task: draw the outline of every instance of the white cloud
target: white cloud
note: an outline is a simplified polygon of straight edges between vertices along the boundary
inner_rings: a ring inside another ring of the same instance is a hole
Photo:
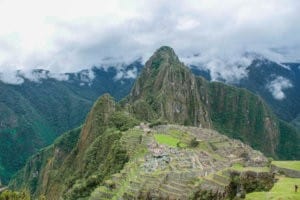
[[[292,83],[287,79],[283,77],[279,76],[280,77],[277,77],[269,83],[267,84],[267,88],[271,93],[275,99],[279,100],[283,100],[285,97],[285,95],[284,90],[289,88],[293,87]]]
[[[116,80],[127,79],[135,79],[137,76],[138,71],[137,68],[133,68],[133,69],[126,70],[122,69],[119,69],[119,70],[115,76],[114,79],[114,80],[118,81]]]
[[[3,79],[14,79],[15,76],[8,73],[18,69],[26,71],[36,68],[43,68],[57,74],[78,71],[82,69],[105,63],[107,58],[112,58],[127,63],[139,57],[146,59],[159,47],[163,45],[168,45],[173,47],[180,57],[200,53],[201,61],[211,67],[212,75],[217,77],[237,79],[244,76],[245,72],[239,63],[244,63],[242,55],[245,52],[256,52],[278,61],[299,60],[300,50],[300,27],[298,23],[300,16],[300,0],[272,0],[266,1],[254,0],[250,1],[238,0],[229,0],[225,2],[220,0],[193,0],[187,1],[175,0],[171,2],[166,0],[155,0],[151,1],[141,0],[112,0],[108,1],[98,0],[55,0],[49,1],[29,0],[25,1],[9,0],[1,0],[0,5],[0,70]]]
[[[55,79],[59,81],[68,81],[69,79],[69,75],[68,74],[60,73],[50,73],[48,74],[49,78],[51,78]]]
[[[64,73],[55,73],[45,70],[40,69],[37,69],[33,70],[20,70],[14,71],[16,70],[11,71],[7,71],[4,73],[0,73],[0,80],[5,83],[15,85],[22,84],[25,80],[26,79],[33,82],[39,83],[46,79],[52,78],[61,81],[68,81],[69,79],[69,75]],[[88,71],[86,76],[88,76],[90,80],[93,80],[94,76],[90,71],[92,70],[86,70]]]
[[[84,69],[86,70],[83,70],[77,73],[79,75],[80,85],[84,85],[86,84],[91,85],[93,81],[94,77],[95,79],[95,75],[93,71],[94,70],[88,69]]]
[[[231,56],[233,57],[220,57],[216,54],[211,54],[207,53],[207,54],[188,57],[185,57],[181,59],[182,61],[188,65],[192,65],[204,70],[210,72],[211,79],[214,81],[218,81],[221,80],[229,83],[233,83],[237,82],[241,79],[247,77],[247,71],[246,69],[251,63],[254,58],[253,56],[247,56],[242,54],[242,53],[234,55]]]
[[[4,82],[4,83],[11,84],[21,84],[25,81],[24,80],[23,78],[19,76],[19,72],[17,71],[7,71],[4,73],[0,73],[0,80]]]

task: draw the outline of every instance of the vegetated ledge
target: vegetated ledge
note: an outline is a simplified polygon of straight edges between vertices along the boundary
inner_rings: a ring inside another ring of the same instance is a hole
[[[297,200],[300,199],[300,193],[295,191],[295,185],[299,185],[300,179],[298,176],[300,171],[300,164],[299,166],[300,161],[273,161],[270,165],[270,170],[274,176],[276,181],[271,189],[267,191],[257,191],[250,193],[246,195],[246,200],[259,200],[269,198],[267,199],[272,199],[276,200],[285,199]]]
[[[271,169],[273,172],[283,174],[289,177],[294,178],[300,178],[300,161],[273,161],[271,165]]]

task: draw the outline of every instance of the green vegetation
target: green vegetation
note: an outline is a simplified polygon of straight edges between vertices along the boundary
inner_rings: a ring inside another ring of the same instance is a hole
[[[155,134],[154,136],[156,140],[159,144],[162,144],[167,145],[171,147],[177,147],[178,145],[179,143],[180,145],[180,140],[169,135],[161,134]]]
[[[42,189],[45,184],[48,188],[48,192],[45,194],[47,199],[53,199],[53,196],[61,195],[65,199],[78,199],[87,197],[94,189],[111,175],[120,171],[129,158],[129,153],[123,145],[121,138],[127,136],[131,131],[123,132],[138,124],[138,121],[128,113],[120,110],[119,106],[110,95],[103,95],[94,105],[92,110],[87,118],[85,125],[80,128],[64,134],[55,141],[54,144],[42,150],[36,155],[31,158],[32,162],[28,162],[23,170],[21,170],[10,184],[14,188],[29,188],[34,197],[37,197],[44,194]],[[136,138],[140,140],[138,133]],[[26,181],[22,180],[25,176]]]
[[[214,126],[220,132],[233,138],[239,139],[244,142],[249,144],[254,148],[264,152],[266,155],[275,156],[274,151],[271,147],[276,145],[279,139],[279,138],[274,137],[274,133],[278,133],[277,120],[268,107],[259,97],[244,89],[240,89],[222,84],[223,83],[211,83],[210,88],[211,106],[212,110],[211,115]],[[273,122],[274,123],[264,123],[265,118]],[[264,145],[267,143],[271,144],[273,145]]]
[[[134,118],[128,113],[123,112],[119,111],[112,114],[111,118],[111,122],[115,127],[121,131],[126,131],[130,128],[135,126],[139,124],[139,121]]]
[[[5,84],[0,81],[0,119],[1,123],[0,132],[0,165],[3,169],[0,172],[0,179],[5,185],[13,174],[24,166],[27,159],[32,155],[42,148],[50,144],[60,135],[65,132],[81,125],[84,121],[94,102],[101,95],[108,92],[118,100],[125,97],[129,93],[134,81],[133,79],[123,79],[121,85],[121,80],[115,80],[114,78],[117,73],[117,69],[111,68],[106,70],[95,68],[93,70],[95,77],[91,86],[85,85],[81,86],[81,74],[69,74],[70,81],[59,81],[51,78],[37,82],[33,82],[26,80],[22,85],[15,85]],[[134,67],[141,67],[141,63],[135,62]]]
[[[267,167],[245,167],[241,164],[237,163],[235,164],[231,167],[228,169],[231,169],[239,171],[247,171],[262,172],[268,172],[271,170]]]
[[[189,146],[194,148],[198,146],[199,144],[199,140],[198,142],[196,138],[193,138],[190,143],[189,145],[191,145]]]
[[[7,190],[3,191],[0,195],[0,200],[30,200],[30,193],[27,191],[17,192],[9,190]],[[39,200],[42,200],[40,197]]]
[[[280,120],[279,123],[280,132],[279,141],[280,144],[276,151],[280,159],[287,159],[296,160],[300,159],[300,130],[296,130],[295,128],[285,122]]]
[[[179,130],[173,129],[171,129],[166,132],[168,133],[164,133],[156,134],[154,136],[156,141],[160,144],[169,145],[167,146],[174,147],[186,147],[191,144],[190,143],[191,140],[187,134]]]
[[[169,123],[166,121],[157,120],[157,121],[150,123],[149,127],[151,128],[159,125],[165,125]]]
[[[275,184],[271,190],[267,192],[256,192],[250,193],[246,195],[246,200],[264,200],[262,199],[271,200],[296,200],[300,199],[300,191],[298,190],[297,194],[294,189],[294,186],[297,185],[299,186],[300,179],[293,178],[281,177]]]
[[[128,157],[126,151],[120,144],[119,140],[121,136],[121,132],[111,129],[107,129],[104,134],[96,139],[88,148],[85,152],[83,159],[84,164],[84,168],[85,178],[77,179],[75,184],[70,188],[68,190],[65,196],[65,199],[77,199],[88,196],[96,187],[98,185],[103,182],[105,178],[121,170],[126,162],[128,161]]]
[[[281,168],[285,168],[295,170],[300,171],[300,161],[272,161],[272,165],[273,165],[277,166]]]

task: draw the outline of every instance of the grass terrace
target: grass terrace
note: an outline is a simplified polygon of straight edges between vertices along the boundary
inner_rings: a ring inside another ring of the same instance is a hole
[[[160,144],[167,145],[171,147],[177,147],[177,144],[181,145],[180,142],[180,140],[169,135],[161,134],[155,134],[154,136],[156,141]]]
[[[231,167],[229,168],[231,169],[239,171],[247,171],[262,172],[268,172],[271,170],[267,167],[245,167],[242,165],[238,163],[235,164]]]
[[[295,170],[300,171],[300,161],[273,161],[272,164],[278,167],[283,168]]]
[[[246,195],[246,200],[299,200],[300,198],[300,193],[299,188],[297,193],[295,192],[294,187],[297,184],[299,187],[300,179],[298,178],[294,178],[280,177],[271,190],[267,192],[256,192],[250,193]]]

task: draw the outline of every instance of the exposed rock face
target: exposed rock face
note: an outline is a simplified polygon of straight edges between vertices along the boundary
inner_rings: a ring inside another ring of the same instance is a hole
[[[207,95],[206,91],[201,91],[204,94],[200,94],[200,89],[201,86],[194,75],[181,63],[173,50],[169,47],[160,47],[146,63],[144,70],[136,82],[130,94],[130,100],[133,104],[133,110],[142,118],[146,120],[166,120],[172,123],[209,127],[211,126],[211,122],[207,108],[205,105]],[[148,108],[145,115],[144,113],[140,114],[140,104],[144,104],[148,105],[144,109]]]

